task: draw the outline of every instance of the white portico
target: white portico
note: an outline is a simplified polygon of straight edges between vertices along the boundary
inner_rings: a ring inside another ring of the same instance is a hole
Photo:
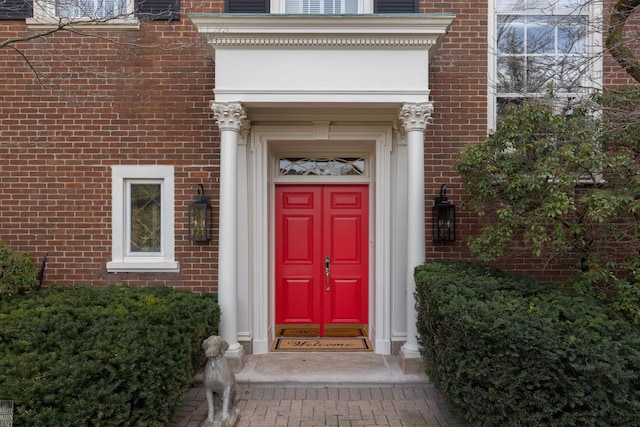
[[[413,268],[425,260],[424,132],[435,106],[429,98],[429,57],[455,17],[437,14],[320,16],[191,14],[190,18],[215,52],[216,81],[215,100],[210,103],[221,133],[219,301],[222,309],[221,336],[231,344],[227,355],[241,358],[245,347],[254,353],[268,353],[274,334],[276,311],[276,258],[275,189],[281,185],[358,186],[368,193],[366,245],[366,325],[376,353],[385,354],[398,351],[408,360],[419,358],[415,322]],[[363,166],[359,174],[313,174],[289,175],[282,172],[281,162],[302,159],[357,159]]]

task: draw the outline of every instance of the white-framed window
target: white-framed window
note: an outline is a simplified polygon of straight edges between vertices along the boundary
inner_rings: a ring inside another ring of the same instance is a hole
[[[356,14],[373,13],[373,0],[271,0],[271,13],[300,14]]]
[[[491,0],[489,11],[489,129],[493,129],[507,105],[551,93],[561,100],[559,108],[570,109],[572,104],[601,85],[601,34],[597,26],[602,14],[598,1],[588,0]]]
[[[90,24],[93,29],[100,26],[132,28],[139,28],[139,20],[134,16],[135,0],[34,0],[33,18],[27,18],[27,24],[31,26],[44,25],[55,25],[66,24],[77,25]]]
[[[160,271],[175,272],[179,271],[179,264],[175,260],[174,201],[174,171],[173,166],[133,165],[131,166],[112,166],[112,260],[107,263],[107,271],[112,272],[153,272]]]

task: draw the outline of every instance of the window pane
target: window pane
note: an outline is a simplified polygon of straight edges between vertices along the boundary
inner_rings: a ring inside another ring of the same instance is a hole
[[[578,93],[586,91],[589,85],[589,75],[588,71],[589,61],[587,56],[574,56],[570,57],[565,57],[557,66],[558,73],[557,92],[565,92]]]
[[[583,16],[576,17],[567,17],[558,29],[558,52],[565,53],[569,53],[582,54],[587,53],[587,18]]]
[[[532,17],[528,17],[527,21],[526,46],[527,46],[526,53],[555,53],[555,30],[553,24],[552,17],[534,16]]]
[[[161,252],[161,184],[143,184],[131,183],[130,188],[130,253]]]
[[[553,88],[555,69],[555,56],[537,56],[527,58],[527,74],[525,91],[529,93],[544,93]]]
[[[527,6],[528,10],[538,10],[546,12],[552,12],[557,13],[561,12],[566,13],[582,13],[582,10],[585,6],[585,0],[527,0]],[[501,2],[503,0],[497,0]]]
[[[321,176],[335,176],[364,175],[365,169],[365,160],[362,158],[300,158],[289,157],[280,159],[280,175]]]
[[[497,92],[502,93],[521,93],[524,91],[525,73],[525,59],[521,56],[506,56],[498,58]]]
[[[63,18],[107,18],[121,16],[127,15],[126,4],[126,0],[56,0],[56,16]]]
[[[296,14],[353,14],[358,13],[358,6],[359,0],[285,0],[285,13]]]
[[[498,17],[497,45],[498,53],[518,54],[524,52],[524,30],[525,26],[524,21],[524,17],[513,15],[503,15]]]
[[[496,7],[497,11],[524,11],[526,8],[526,4],[525,0],[496,0]]]

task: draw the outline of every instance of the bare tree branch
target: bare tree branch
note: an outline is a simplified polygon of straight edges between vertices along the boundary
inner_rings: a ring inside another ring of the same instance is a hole
[[[625,25],[633,12],[640,7],[640,0],[618,0],[615,5],[611,14],[607,33],[606,46],[610,53],[628,74],[638,82],[640,82],[640,63],[632,51],[626,45],[622,43]]]

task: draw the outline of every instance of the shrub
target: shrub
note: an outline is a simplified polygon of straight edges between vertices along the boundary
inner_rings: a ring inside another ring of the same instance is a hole
[[[0,398],[15,401],[15,426],[165,426],[190,385],[193,375],[205,359],[199,346],[206,336],[216,333],[220,312],[214,295],[206,294],[201,296],[164,287],[139,288],[114,286],[106,288],[88,287],[48,287],[36,293],[6,301],[0,308]]]
[[[14,251],[9,248],[2,242],[0,242],[0,301],[17,294],[24,294],[37,286],[37,271],[28,254]]]
[[[416,269],[416,291],[419,339],[428,375],[473,426],[640,426],[640,333],[636,328],[613,317],[607,309],[595,300],[569,295],[556,287],[475,264],[444,262],[426,263]]]

